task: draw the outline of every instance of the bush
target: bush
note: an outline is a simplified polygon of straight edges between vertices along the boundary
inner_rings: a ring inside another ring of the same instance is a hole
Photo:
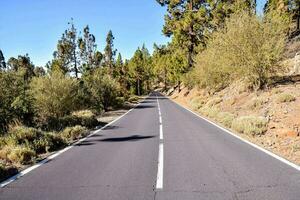
[[[251,109],[258,109],[262,107],[267,101],[267,99],[259,98],[253,98],[249,106]]]
[[[264,117],[246,116],[242,116],[244,117],[240,117],[232,121],[232,128],[238,132],[247,134],[248,135],[261,135],[267,131],[267,127],[268,121]]]
[[[266,18],[263,20],[256,16],[245,12],[241,12],[230,15],[232,16],[226,21],[224,28],[213,33],[211,38],[208,42],[206,50],[196,56],[196,66],[191,75],[195,79],[199,86],[208,88],[208,89],[216,91],[228,86],[233,81],[241,79],[247,81],[248,86],[255,89],[260,88],[266,83],[269,77],[281,69],[281,67],[275,64],[280,60],[284,49],[287,25],[279,18],[274,17],[270,18]]]
[[[7,155],[7,157],[11,162],[21,164],[30,164],[33,160],[33,159],[36,155],[36,153],[34,151],[27,147],[18,146],[14,148],[13,148],[11,152]]]
[[[232,123],[235,118],[235,115],[231,113],[227,112],[221,112],[217,114],[216,119],[219,122],[225,126],[229,128],[233,127],[232,126]]]
[[[205,100],[203,98],[199,97],[197,97],[193,98],[190,102],[190,106],[191,104],[192,109],[197,110],[201,108],[205,103]]]
[[[277,101],[278,103],[291,102],[296,100],[296,97],[290,94],[286,93],[281,93],[283,94],[279,94],[277,98]]]
[[[88,128],[92,128],[96,127],[99,123],[99,122],[96,117],[96,116],[92,111],[88,110],[80,110],[82,111],[77,111],[72,113],[73,118],[74,116],[77,117],[77,121],[79,121],[79,123],[71,125],[70,126],[80,125],[84,126]]]
[[[134,96],[130,96],[128,99],[128,102],[133,103],[138,103],[139,99],[139,97],[135,95],[132,95]]]
[[[123,107],[125,102],[125,98],[123,97],[118,97],[115,99],[115,103],[114,107],[117,108],[122,108]]]
[[[1,146],[0,153],[0,160],[9,161],[8,156],[12,150],[13,146],[3,146],[2,148]]]
[[[30,128],[22,126],[17,126],[9,130],[8,135],[7,142],[12,144],[14,143],[18,145],[31,143],[36,140],[42,137],[43,137],[43,133],[40,131],[34,128]]]
[[[84,126],[88,128],[92,128],[96,127],[99,123],[99,122],[96,117],[96,116],[92,111],[86,110],[81,110],[83,111],[78,111],[74,112],[70,115],[67,115],[63,117],[59,118],[50,118],[47,124],[45,124],[41,125],[42,128],[46,130],[53,131],[53,130],[58,131],[60,131],[67,127],[70,127],[78,125]]]
[[[55,118],[59,118],[64,116],[72,111],[73,111],[76,98],[77,88],[77,82],[75,79],[67,77],[62,74],[58,72],[53,72],[50,76],[40,77],[36,77],[32,80],[31,85],[31,93],[34,98],[34,106],[39,116],[39,119],[43,121],[48,121],[48,119],[52,117]]]
[[[201,108],[200,107],[199,111],[206,116],[212,119],[216,119],[217,115],[218,115],[219,111],[216,107],[209,107],[205,106]]]
[[[86,128],[78,125],[73,127],[68,127],[66,128],[60,133],[63,138],[67,141],[69,142],[73,142],[74,140],[79,139],[87,135],[87,133],[88,133]]]
[[[115,101],[118,96],[120,93],[120,86],[118,82],[109,75],[103,71],[104,70],[99,68],[95,70],[94,70],[92,74],[89,76],[83,77],[85,78],[84,82],[89,91],[91,95],[91,103],[92,101],[94,107],[98,110],[102,110],[103,109],[107,112],[108,108],[114,106]]]
[[[64,147],[68,144],[66,142],[59,134],[55,133],[45,133],[44,138],[44,139],[46,142],[46,150],[45,148],[46,152],[48,152],[55,151]]]
[[[216,106],[218,104],[222,102],[222,98],[218,97],[214,98],[208,101],[206,104],[208,107]]]

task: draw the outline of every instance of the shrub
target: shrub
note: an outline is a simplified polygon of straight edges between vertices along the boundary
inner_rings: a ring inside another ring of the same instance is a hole
[[[66,128],[60,133],[62,137],[66,139],[66,141],[70,142],[74,142],[73,141],[87,135],[87,129],[84,127],[78,125],[73,127],[68,127]]]
[[[242,116],[244,117],[240,117],[232,121],[232,128],[238,132],[243,133],[250,135],[261,135],[267,131],[267,127],[268,121],[264,117],[246,116]]]
[[[209,107],[205,106],[201,108],[200,107],[199,111],[206,116],[213,119],[216,119],[217,115],[218,115],[219,111],[216,107]]]
[[[77,111],[72,113],[72,116],[75,116],[79,122],[79,123],[71,125],[70,126],[80,125],[84,126],[88,128],[92,128],[97,126],[99,123],[95,115],[92,111],[88,110],[84,110],[80,111]]]
[[[81,111],[76,111],[72,113],[72,116],[75,116],[79,118],[90,118],[95,116],[95,114],[90,110],[79,110]]]
[[[193,98],[190,102],[190,106],[191,104],[192,109],[197,110],[201,108],[205,103],[205,100],[203,98],[199,97],[197,97]]]
[[[74,109],[76,97],[77,89],[77,82],[75,79],[67,77],[62,74],[58,72],[53,72],[50,76],[40,77],[36,77],[32,79],[31,86],[31,93],[34,98],[34,106],[40,118],[39,119],[43,121],[47,121],[50,117],[58,118],[62,117],[69,113]]]
[[[42,137],[43,135],[44,134],[40,131],[34,128],[30,128],[22,126],[17,126],[9,130],[8,134],[9,134],[7,141],[9,143],[14,143],[19,145],[28,143],[32,143],[33,141],[38,139]],[[11,140],[11,142],[8,141]]]
[[[262,107],[262,106],[268,101],[262,98],[253,98],[250,104],[249,105],[250,108],[253,109],[258,109]]]
[[[222,98],[218,97],[214,98],[208,101],[206,104],[208,107],[216,106],[218,104],[222,102]]]
[[[277,101],[278,103],[291,102],[296,100],[295,96],[292,95],[287,93],[281,93],[283,94],[279,94],[277,98]]]
[[[139,99],[139,97],[135,95],[133,95],[128,98],[128,102],[133,103],[138,103]]]
[[[7,155],[7,157],[11,162],[21,164],[28,164],[32,162],[34,157],[36,156],[36,153],[32,150],[30,148],[21,146],[16,146],[18,147],[13,148],[11,152]]]
[[[12,150],[13,146],[3,146],[2,148],[1,146],[0,153],[0,160],[9,161],[8,156],[9,154]]]
[[[47,146],[46,144],[46,149],[44,149],[48,152],[55,151],[65,146],[66,146],[67,143],[66,142],[59,134],[55,133],[45,133],[44,137],[44,141],[45,139]]]
[[[83,77],[85,78],[84,83],[88,89],[90,94],[91,94],[91,101],[94,105],[94,107],[98,110],[102,110],[103,108],[106,112],[107,111],[109,107],[113,106],[116,98],[117,98],[120,92],[120,86],[118,82],[109,75],[103,71],[104,70],[99,68],[95,70],[94,70],[92,74],[89,76]]]
[[[231,113],[227,112],[221,112],[217,114],[216,119],[219,122],[225,126],[229,128],[231,128],[233,120],[235,119],[235,115]]]
[[[248,86],[255,89],[260,88],[264,85],[270,76],[275,74],[275,72],[281,70],[282,68],[276,64],[280,59],[284,50],[287,25],[279,18],[274,17],[262,19],[246,12],[240,12],[231,15],[231,16],[225,23],[224,28],[213,33],[211,39],[209,39],[206,50],[196,56],[196,68],[191,72],[199,86],[207,88],[211,90],[220,90],[227,86],[235,80],[245,80]]]
[[[119,108],[123,107],[123,106],[125,102],[125,98],[123,97],[117,97],[115,100],[115,105],[114,106],[115,108]]]

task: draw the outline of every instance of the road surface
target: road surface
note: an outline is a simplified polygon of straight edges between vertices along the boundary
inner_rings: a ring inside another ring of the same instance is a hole
[[[142,103],[123,117],[96,134],[8,185],[0,189],[0,200],[7,200],[77,200],[81,199],[94,200],[199,200],[237,199],[280,200],[300,200],[300,174],[298,170],[247,144],[200,118],[157,93],[153,93]]]

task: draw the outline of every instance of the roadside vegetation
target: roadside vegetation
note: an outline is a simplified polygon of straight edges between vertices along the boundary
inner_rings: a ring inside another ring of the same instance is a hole
[[[58,150],[89,134],[89,130],[105,124],[96,119],[104,113],[116,109],[122,109],[133,103],[138,103],[140,96],[146,94],[152,89],[151,79],[153,75],[150,70],[151,56],[147,49],[144,45],[137,49],[131,60],[124,60],[114,47],[114,37],[111,30],[107,35],[105,49],[101,53],[97,48],[95,36],[90,31],[89,25],[85,27],[79,35],[77,29],[72,21],[69,28],[63,33],[57,44],[57,48],[53,55],[53,59],[44,67],[35,66],[31,61],[29,55],[21,55],[16,58],[12,57],[6,61],[2,51],[0,51],[0,167],[0,180],[3,180],[25,166],[33,164],[50,153]]]
[[[160,5],[167,8],[163,32],[166,36],[171,37],[171,42],[166,45],[156,45],[153,55],[153,64],[158,80],[166,93],[171,96],[178,102],[190,108],[232,130],[244,137],[295,162],[300,164],[300,151],[295,151],[300,144],[300,122],[298,116],[300,112],[298,105],[300,92],[297,84],[300,80],[299,75],[300,63],[295,63],[294,58],[299,49],[300,33],[300,2],[294,0],[284,1],[278,0],[266,1],[263,13],[256,13],[256,1],[252,0],[218,1],[196,1],[156,0]]]
[[[283,118],[275,118],[278,114],[275,108],[286,113],[292,112],[286,107],[300,102],[298,88],[289,92],[274,87],[283,83],[288,85],[294,82],[282,82],[292,76],[284,62],[286,50],[293,57],[298,50],[295,46],[300,42],[300,17],[299,12],[300,2],[295,0],[286,1],[278,0],[267,1],[263,15],[259,17],[256,11],[256,1],[252,0],[216,1],[172,0],[156,0],[158,4],[167,8],[163,30],[164,35],[172,39],[165,45],[155,44],[152,55],[144,45],[138,47],[131,59],[123,59],[121,53],[114,48],[114,37],[111,30],[107,34],[105,47],[102,52],[97,48],[96,39],[88,25],[79,32],[72,20],[58,41],[52,58],[45,66],[36,66],[31,61],[29,55],[21,55],[16,58],[12,57],[6,60],[2,51],[0,51],[0,178],[7,177],[21,167],[34,163],[44,155],[62,148],[87,135],[88,130],[102,124],[96,118],[105,112],[122,107],[128,102],[137,103],[140,96],[160,87],[169,94],[179,94],[185,88],[184,97],[188,97],[192,90],[197,90],[202,92],[189,99],[188,105],[202,114],[244,135],[263,138],[273,126],[271,123],[274,118],[278,121]],[[300,122],[291,120],[293,131],[299,131]],[[293,144],[295,152],[300,145],[298,141]]]

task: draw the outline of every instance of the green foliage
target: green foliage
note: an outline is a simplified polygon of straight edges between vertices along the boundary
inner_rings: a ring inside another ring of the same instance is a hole
[[[117,108],[122,108],[123,107],[125,102],[125,98],[123,97],[116,97],[114,107]]]
[[[278,95],[277,100],[278,103],[291,102],[296,100],[296,97],[291,94],[287,93],[282,93]]]
[[[133,95],[132,95],[128,98],[128,102],[133,103],[138,103],[139,99],[140,99],[139,96]]]
[[[216,119],[217,116],[219,112],[219,109],[215,107],[205,106],[204,106],[200,108],[199,111],[199,112],[208,117],[212,119]]]
[[[135,52],[134,55],[129,62],[129,72],[131,88],[132,87],[136,88],[133,90],[135,90],[134,94],[139,95],[145,94],[146,93],[151,89],[150,86],[150,79],[152,76],[151,62],[151,58],[149,53],[146,47],[143,45],[142,49],[138,48]]]
[[[79,74],[82,70],[79,65],[78,61],[77,52],[77,30],[74,25],[73,22],[73,18],[70,23],[70,27],[63,33],[61,38],[58,42],[57,46],[57,50],[54,53],[54,59],[50,65],[49,67],[50,67],[51,72],[56,72],[58,71],[64,74],[68,72],[74,72],[77,79],[79,76]]]
[[[108,74],[107,74],[105,70],[99,68],[99,69],[94,70],[94,72],[88,76],[84,78],[84,83],[86,86],[91,96],[91,103],[93,107],[99,111],[103,109],[106,111],[110,107],[114,105],[116,99],[119,95],[120,91],[120,87],[119,83],[115,80]]]
[[[116,50],[114,49],[113,40],[115,39],[111,30],[110,30],[107,35],[106,40],[106,45],[104,51],[104,66],[105,66],[111,69],[114,67],[114,57],[116,53]]]
[[[200,97],[196,97],[194,98],[190,101],[190,103],[191,107],[195,110],[199,110],[206,102],[204,98]]]
[[[90,110],[81,110],[72,113],[72,116],[78,118],[78,120],[76,120],[80,123],[76,123],[78,124],[88,128],[92,128],[96,127],[99,123],[97,119],[95,114]],[[73,126],[76,125],[76,124],[73,124]]]
[[[261,135],[267,131],[268,120],[263,117],[249,116],[243,116],[236,119],[232,122],[232,128],[238,132],[243,133],[249,135],[253,135],[253,136],[257,135]]]
[[[264,97],[256,97],[254,98],[253,98],[249,106],[251,109],[258,109],[262,108],[264,104],[269,100],[267,99],[262,98]]]
[[[21,164],[28,164],[32,163],[32,162],[36,155],[36,153],[28,147],[16,146],[18,147],[13,148],[11,152],[7,155],[7,157],[11,162]]]
[[[4,56],[2,51],[0,49],[0,71],[6,69],[6,64]]]
[[[232,81],[242,79],[246,81],[251,88],[261,88],[267,81],[268,77],[280,70],[280,67],[275,65],[281,57],[285,43],[285,35],[286,27],[279,18],[266,18],[262,20],[257,17],[246,12],[239,12],[241,13],[231,15],[231,18],[226,21],[224,28],[213,34],[207,46],[207,49],[197,56],[197,63],[196,67],[192,73],[192,75],[197,81],[198,85],[205,87],[211,90],[219,90],[229,85]]]
[[[81,138],[87,135],[88,132],[86,128],[79,125],[77,125],[73,127],[68,127],[63,130],[60,134],[65,140],[69,142],[73,142],[73,141]]]
[[[78,45],[80,57],[81,65],[82,65],[81,68],[83,72],[83,73],[87,73],[92,69],[93,69],[98,66],[99,66],[102,60],[102,55],[100,52],[96,51],[96,46],[95,42],[96,40],[94,35],[90,33],[90,31],[89,26],[86,26],[83,30],[83,37],[80,37],[78,40]]]
[[[31,83],[31,93],[34,98],[34,106],[37,112],[40,121],[46,121],[52,117],[59,118],[64,116],[74,110],[75,105],[75,101],[77,90],[77,81],[71,78],[67,77],[62,74],[58,72],[52,72],[51,76],[41,77],[34,78]]]
[[[216,120],[222,124],[226,127],[231,128],[233,121],[234,120],[236,116],[234,114],[227,112],[219,112],[217,115]]]

